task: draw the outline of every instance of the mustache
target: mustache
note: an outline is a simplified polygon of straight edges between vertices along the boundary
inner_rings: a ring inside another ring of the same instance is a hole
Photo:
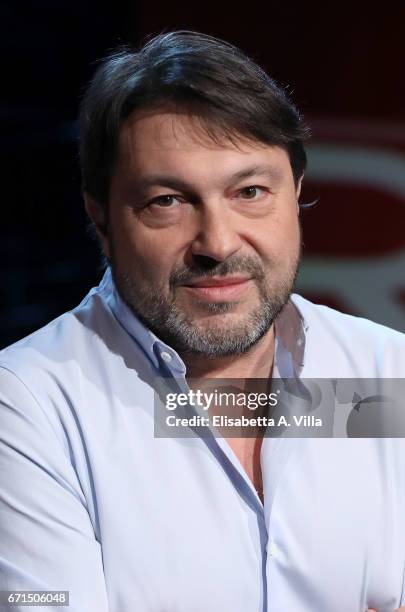
[[[195,261],[193,266],[175,268],[170,275],[168,284],[172,287],[179,285],[187,284],[197,279],[206,279],[214,277],[231,275],[232,274],[243,274],[261,280],[266,276],[261,262],[253,258],[247,257],[240,257],[220,262],[207,258],[202,259],[201,257]]]

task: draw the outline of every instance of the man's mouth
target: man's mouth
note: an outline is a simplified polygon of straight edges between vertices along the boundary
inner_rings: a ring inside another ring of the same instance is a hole
[[[244,292],[250,288],[252,281],[252,277],[234,276],[225,276],[221,277],[213,277],[197,279],[181,286],[201,300],[210,301],[219,301],[236,300],[240,298]]]

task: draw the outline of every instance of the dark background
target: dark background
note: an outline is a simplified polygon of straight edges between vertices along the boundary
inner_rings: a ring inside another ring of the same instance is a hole
[[[237,10],[236,5],[176,3],[127,3],[36,0],[30,3],[9,0],[0,5],[2,76],[1,121],[3,127],[0,148],[2,176],[0,242],[2,269],[0,292],[0,348],[33,331],[77,303],[100,278],[97,250],[87,235],[81,195],[77,156],[77,109],[81,91],[94,70],[94,61],[118,44],[129,42],[139,45],[148,35],[179,28],[194,29],[227,39],[255,58],[280,84],[287,86],[294,100],[314,129],[309,152],[310,164],[303,196],[307,201],[319,196],[318,207],[304,215],[305,258],[299,290],[307,297],[386,324],[405,332],[405,189],[401,176],[401,167],[405,178],[404,4],[373,8],[360,3],[349,8],[291,3],[250,1]],[[323,151],[335,152],[326,168],[318,160],[329,159]],[[335,177],[346,166],[348,177]],[[356,152],[353,164],[346,155]]]

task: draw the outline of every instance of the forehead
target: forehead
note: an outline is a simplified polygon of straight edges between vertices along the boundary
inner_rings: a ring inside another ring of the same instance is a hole
[[[162,110],[153,111],[133,113],[124,123],[120,132],[117,164],[121,170],[133,170],[137,172],[146,172],[159,169],[179,172],[196,173],[202,165],[206,172],[215,174],[221,171],[233,171],[246,165],[269,163],[280,171],[292,176],[288,153],[280,146],[268,145],[240,134],[230,134],[192,114]]]
[[[185,149],[189,150],[201,146],[210,149],[232,145],[238,147],[248,144],[252,146],[263,147],[262,143],[256,142],[241,135],[230,136],[231,129],[226,135],[226,128],[221,128],[208,120],[194,114],[179,110],[172,110],[162,108],[133,112],[122,126],[120,133],[120,144],[137,148],[144,147],[146,143],[150,148]]]

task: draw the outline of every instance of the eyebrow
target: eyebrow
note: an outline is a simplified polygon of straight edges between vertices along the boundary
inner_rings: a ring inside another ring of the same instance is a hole
[[[247,167],[232,174],[223,181],[228,185],[231,185],[253,176],[264,177],[270,180],[273,185],[277,185],[281,182],[283,174],[280,169],[270,165],[258,165]],[[175,190],[188,191],[192,190],[192,185],[181,179],[174,176],[157,174],[148,176],[135,181],[136,188],[145,189],[151,187],[160,186],[170,188]]]

